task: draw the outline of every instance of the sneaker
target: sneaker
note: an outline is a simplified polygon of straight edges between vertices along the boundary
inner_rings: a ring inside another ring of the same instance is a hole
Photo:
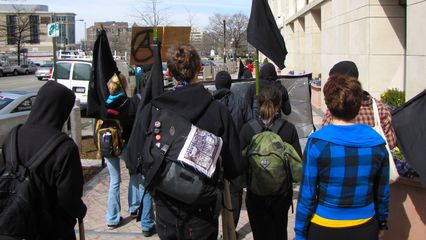
[[[119,226],[124,219],[122,218],[124,217],[120,217],[119,222],[118,224],[114,224],[114,225],[107,224],[108,230],[112,230],[118,227],[119,227]]]
[[[130,213],[130,215],[132,218],[136,218],[138,215],[138,209]]]
[[[143,230],[142,233],[144,237],[150,237],[155,234],[157,233],[156,230],[155,226],[153,226],[150,230],[146,231]]]

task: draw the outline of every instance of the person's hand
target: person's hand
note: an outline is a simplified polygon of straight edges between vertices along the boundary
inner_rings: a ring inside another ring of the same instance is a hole
[[[385,231],[386,230],[379,230],[378,237],[379,239],[383,238]]]

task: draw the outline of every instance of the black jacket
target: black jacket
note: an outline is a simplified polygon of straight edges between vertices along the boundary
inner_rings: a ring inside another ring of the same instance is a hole
[[[225,88],[217,90],[213,93],[214,100],[215,99],[222,103],[226,105],[231,115],[235,125],[237,131],[240,131],[243,125],[247,122],[253,118],[251,108],[247,105],[242,97],[233,93],[228,89]]]
[[[118,119],[122,125],[123,129],[123,140],[127,143],[129,139],[132,129],[138,105],[140,101],[139,97],[135,95],[131,98],[127,97],[124,93],[115,98],[109,97],[109,99],[113,99],[107,105],[108,109],[112,109],[117,111],[119,115],[115,115],[109,112],[108,113],[107,118]]]
[[[37,211],[46,211],[48,216],[42,215],[38,221],[41,237],[41,239],[75,239],[74,227],[76,223],[76,218],[84,218],[87,208],[81,199],[83,192],[83,176],[78,147],[71,138],[65,141],[43,162],[38,167],[35,171],[40,181],[36,181],[36,185],[43,200],[40,207]],[[67,88],[53,81],[48,81],[39,91],[27,121],[19,130],[17,138],[18,157],[20,161],[26,162],[38,151],[49,138],[61,131],[63,125],[69,115],[74,104],[75,96],[73,92]],[[3,147],[3,153],[6,157],[9,147],[7,138]],[[0,173],[4,166],[4,162],[0,160]]]
[[[130,171],[137,169],[141,166],[138,157],[143,155],[143,148],[145,141],[145,132],[149,123],[148,115],[152,105],[162,109],[170,109],[182,116],[198,127],[208,131],[222,138],[223,142],[223,146],[221,151],[222,165],[224,169],[224,176],[228,179],[232,179],[240,175],[244,167],[241,161],[241,152],[233,150],[239,148],[239,139],[231,117],[226,107],[222,104],[214,100],[209,92],[200,84],[189,85],[164,94],[156,98],[149,104],[144,107],[138,114],[128,146],[129,161],[128,166]],[[216,201],[216,193],[213,188],[209,188],[201,195],[207,200],[203,204],[209,205],[213,204],[208,199],[212,201]],[[176,201],[159,193],[157,196],[164,201],[170,202],[170,204],[182,209],[192,207],[183,205]]]
[[[164,94],[152,100],[152,102],[144,107],[137,115],[134,127],[128,144],[129,164],[128,163],[129,170],[138,168],[141,163],[138,160],[138,156],[144,155],[141,152],[145,142],[145,132],[149,123],[148,114],[151,109],[152,104],[161,109],[170,109],[182,116],[198,127],[208,131],[222,138],[223,144],[221,155],[223,161],[222,165],[224,168],[225,177],[229,179],[233,179],[241,174],[243,168],[240,157],[241,155],[239,151],[233,151],[231,150],[239,148],[239,139],[231,117],[226,107],[213,99],[210,93],[200,84],[189,85]]]
[[[291,114],[291,107],[287,90],[284,86],[282,86],[281,82],[276,80],[265,80],[261,79],[259,80],[259,84],[260,90],[263,86],[267,86],[272,85],[277,87],[281,90],[282,94],[282,101],[281,108],[283,113],[287,115]],[[254,112],[256,109],[253,108],[254,100],[256,96],[256,85],[255,83],[250,86],[249,87],[246,93],[245,98],[246,104],[252,108],[253,112],[254,117],[257,113]]]

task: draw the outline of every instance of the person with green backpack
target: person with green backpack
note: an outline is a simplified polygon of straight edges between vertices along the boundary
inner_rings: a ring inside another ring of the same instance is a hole
[[[261,89],[258,97],[260,108],[259,114],[256,119],[250,121],[243,126],[240,133],[240,142],[244,160],[248,162],[247,177],[247,188],[246,203],[250,224],[253,234],[254,239],[287,239],[287,231],[288,211],[292,203],[292,198],[293,192],[292,185],[293,181],[300,181],[302,164],[301,157],[301,149],[297,132],[295,126],[291,123],[281,118],[281,92],[276,86],[266,86]]]

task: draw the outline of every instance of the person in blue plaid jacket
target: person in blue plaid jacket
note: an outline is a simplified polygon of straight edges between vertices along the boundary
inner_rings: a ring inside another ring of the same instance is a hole
[[[324,86],[325,103],[333,116],[333,122],[309,136],[303,159],[303,174],[297,207],[295,228],[296,240],[336,239],[355,240],[376,240],[383,234],[383,230],[388,228],[386,222],[388,215],[389,193],[389,175],[388,154],[385,147],[385,140],[372,128],[365,124],[355,124],[355,118],[359,111],[363,95],[361,84],[357,79],[346,75],[332,75]]]

